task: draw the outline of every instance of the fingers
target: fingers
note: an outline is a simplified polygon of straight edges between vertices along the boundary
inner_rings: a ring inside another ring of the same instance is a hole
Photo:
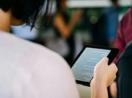
[[[103,66],[108,65],[108,58],[106,57],[105,56],[102,60],[101,59],[97,65],[98,66],[102,65]]]
[[[108,86],[113,82],[116,77],[116,74],[118,70],[117,69],[116,65],[113,63],[109,65],[108,64],[108,59],[109,58],[105,57],[95,66],[94,73],[94,78],[96,81],[100,81],[99,80],[105,84],[107,85],[105,86]]]
[[[105,56],[102,60],[103,63],[108,64],[108,58],[106,57]]]
[[[113,62],[108,68],[109,76],[110,76],[108,80],[112,82],[109,83],[108,81],[109,84],[107,85],[111,85],[111,84],[116,78],[116,74],[118,70],[115,64]]]
[[[115,73],[117,73],[118,70],[115,64],[113,62],[109,67],[109,69]]]

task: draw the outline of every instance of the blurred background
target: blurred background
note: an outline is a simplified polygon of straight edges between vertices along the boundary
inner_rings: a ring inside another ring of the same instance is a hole
[[[46,8],[43,8],[40,13],[36,26],[31,30],[30,28],[30,24],[24,24],[20,26],[12,26],[12,31],[15,35],[33,42],[38,43],[58,53],[64,57],[70,65],[79,52],[80,52],[84,45],[88,44],[89,45],[99,46],[112,47],[117,33],[117,29],[119,24],[119,22],[122,18],[124,14],[132,5],[132,0],[56,0],[58,1],[52,0],[50,3],[49,9],[49,13],[45,18],[44,12]],[[45,23],[45,19],[50,21],[47,23]]]

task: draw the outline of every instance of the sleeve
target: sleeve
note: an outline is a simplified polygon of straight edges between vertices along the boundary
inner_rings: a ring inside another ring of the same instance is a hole
[[[124,32],[125,34],[124,30],[126,23],[127,15],[126,13],[120,22],[119,25],[117,32],[117,35],[114,42],[114,47],[119,49],[119,53],[117,57],[116,56],[116,61],[117,61],[120,55],[123,51],[124,50],[126,45],[125,39],[125,35]]]
[[[125,42],[123,33],[123,29],[122,20],[119,25],[118,32],[117,30],[117,35],[115,41],[114,46],[120,50],[120,52],[123,51],[123,50],[125,46]]]

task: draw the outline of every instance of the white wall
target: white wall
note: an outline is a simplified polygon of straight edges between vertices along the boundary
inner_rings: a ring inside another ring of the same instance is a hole
[[[78,8],[79,7],[81,8],[84,7],[82,8],[87,7],[107,7],[111,6],[111,4],[110,0],[68,0],[67,5],[68,3],[68,7],[73,8],[77,7]],[[121,6],[132,6],[132,0],[119,0]]]

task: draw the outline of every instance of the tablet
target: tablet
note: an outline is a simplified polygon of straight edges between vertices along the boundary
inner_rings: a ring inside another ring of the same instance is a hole
[[[85,46],[81,52],[79,54],[73,63],[72,68],[73,73],[77,82],[77,83],[89,86],[90,85],[90,81],[92,80],[94,68],[97,63],[104,57],[108,57],[109,59],[109,65],[112,62],[118,53],[119,50],[115,48],[107,48],[91,46]]]

